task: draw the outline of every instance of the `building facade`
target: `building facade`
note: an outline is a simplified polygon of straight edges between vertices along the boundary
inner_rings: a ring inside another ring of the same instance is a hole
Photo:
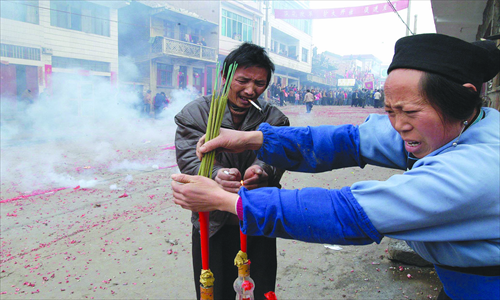
[[[456,37],[468,42],[472,42],[483,39],[493,40],[500,47],[500,0],[451,0],[445,1],[431,0],[431,4],[434,16],[434,21],[436,28],[436,32]],[[484,85],[482,96],[484,100],[484,105],[500,109],[500,75],[496,77]]]
[[[283,86],[292,85],[299,86],[302,80],[306,80],[311,73],[312,57],[312,20],[288,20],[276,19],[274,13],[275,9],[295,8],[299,9],[308,8],[307,2],[301,1],[221,1],[220,37],[219,60],[223,60],[227,54],[244,42],[252,42],[265,48],[275,65],[276,70],[270,84],[274,83]]]
[[[312,20],[308,19],[276,19],[274,9],[309,9],[309,3],[305,1],[273,1],[268,3],[269,14],[266,24],[269,33],[265,39],[271,56],[276,65],[276,74],[273,82],[282,86],[293,85],[299,87],[304,83],[314,81],[311,73],[312,67]]]
[[[41,92],[52,93],[55,86],[60,86],[60,82],[64,81],[65,86],[72,77],[82,77],[103,79],[113,84],[117,81],[118,61],[118,40],[117,9],[127,4],[127,1],[50,1],[40,0],[12,1],[0,1],[1,7],[0,23],[1,33],[0,37],[1,47],[1,86],[2,108],[17,110],[18,102],[29,92],[31,98],[35,99]],[[75,79],[73,90],[79,91],[77,99],[87,97],[92,87],[92,79],[85,83]]]
[[[119,46],[121,60],[131,62],[138,67],[139,72],[133,76],[122,76],[121,83],[136,86],[138,91],[151,90],[153,95],[162,92],[169,96],[173,90],[184,89],[191,86],[200,94],[210,93],[214,78],[218,49],[218,28],[219,10],[210,6],[211,1],[132,1],[129,6],[120,9],[119,14],[120,21],[119,30]]]

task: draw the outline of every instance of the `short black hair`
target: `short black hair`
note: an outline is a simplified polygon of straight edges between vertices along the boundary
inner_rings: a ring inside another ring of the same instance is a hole
[[[482,105],[482,100],[478,91],[472,90],[441,75],[428,72],[424,72],[420,80],[420,91],[424,97],[429,101],[429,104],[439,111],[440,111],[444,119],[448,121],[453,120],[458,120],[463,121],[471,117],[475,109],[480,109]]]
[[[227,74],[230,65],[235,62],[239,65],[237,66],[246,68],[251,67],[259,67],[264,68],[267,72],[267,78],[266,87],[268,86],[271,80],[272,74],[274,73],[275,69],[274,63],[272,62],[265,49],[257,45],[251,43],[245,42],[238,47],[234,50],[225,58],[224,63],[224,74]]]

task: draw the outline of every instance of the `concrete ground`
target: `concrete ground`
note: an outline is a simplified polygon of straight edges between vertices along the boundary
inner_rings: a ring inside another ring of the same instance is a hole
[[[190,212],[173,205],[170,184],[170,174],[177,172],[173,142],[175,127],[171,121],[147,120],[128,120],[132,127],[123,125],[121,131],[110,130],[115,125],[99,124],[107,129],[91,139],[80,131],[73,136],[41,137],[27,129],[7,140],[2,134],[1,153],[0,224],[1,228],[0,279],[0,299],[194,299],[191,261]],[[391,261],[387,259],[387,246],[389,241],[386,237],[379,245],[347,246],[312,244],[288,240],[278,240],[278,276],[276,292],[278,299],[435,299],[441,286],[433,268],[422,268]],[[329,188],[339,188],[360,180],[383,180],[400,171],[371,167],[365,169],[351,168],[317,174],[285,173],[282,182],[284,188],[292,189],[313,186]],[[287,106],[282,109],[290,118],[293,126],[351,123],[359,125],[369,113],[383,113],[381,109],[322,106],[315,106],[311,114],[305,114],[305,106]],[[151,135],[152,127],[159,135]]]

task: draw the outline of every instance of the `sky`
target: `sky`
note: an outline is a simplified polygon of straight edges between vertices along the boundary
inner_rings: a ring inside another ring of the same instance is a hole
[[[313,20],[313,28],[312,32],[313,40],[313,46],[318,48],[318,53],[326,51],[341,55],[358,54],[372,54],[376,57],[381,60],[383,64],[389,64],[394,53],[394,46],[396,41],[400,38],[406,36],[406,26],[401,20],[396,13],[385,13],[380,15],[345,18],[327,19],[319,19]],[[410,29],[414,32],[414,16],[417,15],[417,20],[416,33],[435,33],[435,28],[430,0],[410,0]],[[356,0],[346,1],[319,1],[313,0],[309,2],[312,9],[321,8],[339,8],[360,6],[381,3],[387,3],[387,0],[382,0],[360,1]],[[398,11],[404,22],[407,22],[408,9]]]

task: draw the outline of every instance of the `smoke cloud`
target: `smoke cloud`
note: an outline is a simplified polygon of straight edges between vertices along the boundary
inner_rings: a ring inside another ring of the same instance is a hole
[[[174,91],[170,98],[171,104],[155,119],[142,115],[142,94],[130,85],[112,86],[107,77],[89,76],[54,72],[52,94],[44,92],[30,104],[23,104],[14,99],[2,99],[0,174],[3,190],[8,186],[22,192],[51,187],[92,187],[99,183],[108,173],[159,169],[159,167],[175,165],[175,151],[162,151],[162,147],[173,146],[176,127],[173,118],[186,104],[198,96],[192,89]],[[123,59],[120,65],[120,74],[136,77],[139,73],[135,66]]]

